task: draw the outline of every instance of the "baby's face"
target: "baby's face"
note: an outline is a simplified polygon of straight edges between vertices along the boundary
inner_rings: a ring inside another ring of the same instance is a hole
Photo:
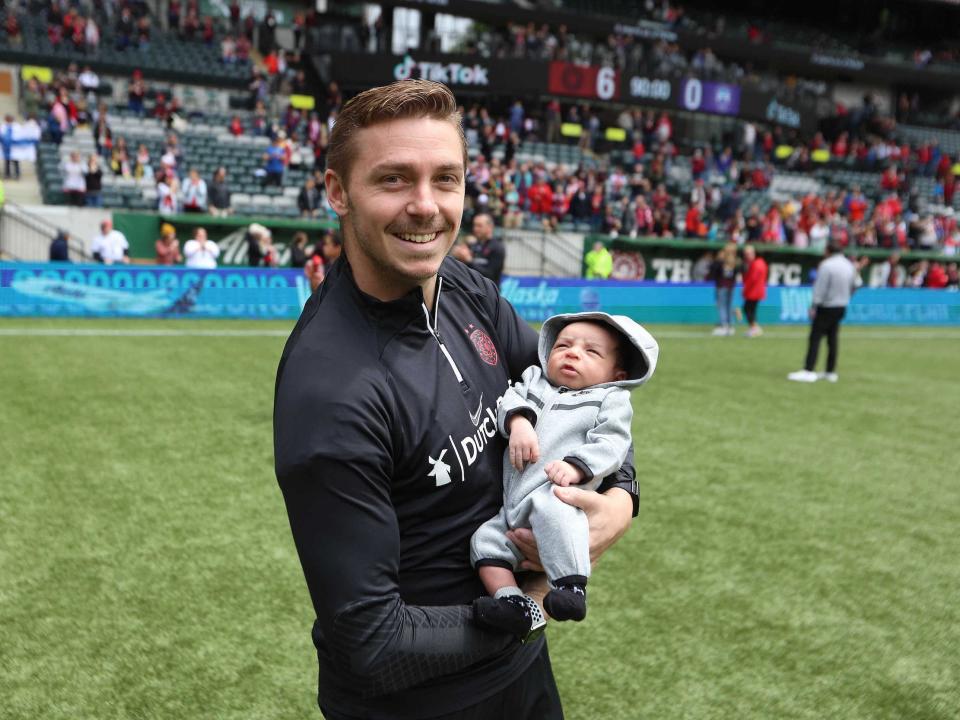
[[[547,377],[553,384],[565,386],[572,389],[580,389],[606,382],[625,379],[627,374],[617,367],[618,355],[618,343],[613,331],[599,324],[590,322],[574,322],[564,327],[558,336],[549,355],[547,365]]]

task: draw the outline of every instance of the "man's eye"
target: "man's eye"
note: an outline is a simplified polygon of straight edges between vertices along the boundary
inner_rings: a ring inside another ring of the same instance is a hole
[[[438,177],[438,181],[442,183],[455,184],[459,184],[459,177],[454,175],[443,175]]]
[[[386,184],[397,184],[402,182],[402,177],[398,175],[389,175],[382,178],[382,182]]]

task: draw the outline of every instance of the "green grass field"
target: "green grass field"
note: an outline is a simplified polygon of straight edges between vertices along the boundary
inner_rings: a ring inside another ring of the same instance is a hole
[[[707,328],[653,327],[661,343],[661,362],[652,384],[635,394],[635,437],[643,509],[632,530],[596,568],[587,623],[550,626],[552,657],[569,719],[833,718],[955,720],[960,716],[960,372],[960,330],[843,329],[840,384],[799,385],[784,379],[802,360],[805,330],[772,327],[762,339],[708,337]],[[309,637],[312,612],[272,469],[271,410],[275,368],[289,324],[228,322],[6,321],[0,330],[0,718],[34,719],[227,718],[315,718],[316,664]]]

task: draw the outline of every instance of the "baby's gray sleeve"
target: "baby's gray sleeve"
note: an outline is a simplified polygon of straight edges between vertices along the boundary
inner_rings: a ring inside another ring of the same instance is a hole
[[[520,413],[535,425],[539,413],[542,408],[543,403],[536,393],[531,390],[540,384],[541,369],[537,366],[530,366],[523,373],[520,380],[509,387],[505,393],[498,409],[498,430],[505,437],[509,437],[509,433],[506,427],[506,423],[513,415]]]
[[[598,413],[596,425],[586,433],[586,442],[564,457],[565,461],[575,465],[585,473],[584,482],[605,477],[618,469],[624,462],[630,446],[633,410],[629,391],[617,387],[605,396]]]

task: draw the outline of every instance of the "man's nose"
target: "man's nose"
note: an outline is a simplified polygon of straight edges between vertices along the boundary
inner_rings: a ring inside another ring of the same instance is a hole
[[[409,200],[406,209],[407,213],[415,216],[432,217],[438,214],[438,206],[434,196],[433,189],[428,181],[414,185],[412,195]]]

